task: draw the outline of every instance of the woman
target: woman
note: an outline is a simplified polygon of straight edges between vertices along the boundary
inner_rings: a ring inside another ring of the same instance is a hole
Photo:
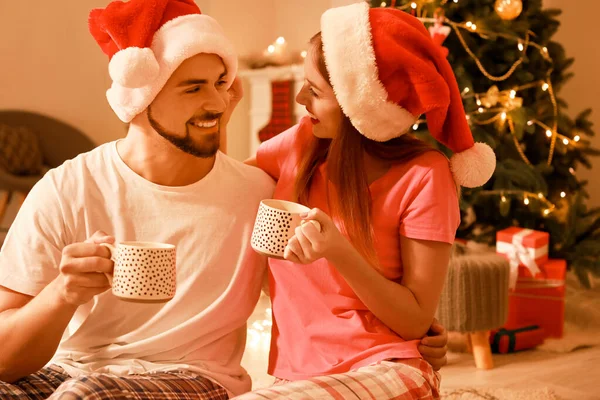
[[[460,220],[457,184],[473,187],[485,183],[495,168],[495,157],[489,146],[473,143],[452,69],[419,20],[395,9],[370,9],[365,2],[328,10],[321,19],[322,32],[311,39],[311,50],[305,62],[305,84],[296,99],[310,114],[300,124],[262,144],[255,160],[249,160],[278,180],[274,198],[300,202],[312,208],[304,219],[318,221],[321,229],[310,223],[298,228],[285,249],[285,260],[269,259],[269,279],[273,308],[273,326],[269,373],[277,378],[275,386],[239,397],[243,399],[302,398],[345,398],[438,398],[439,376],[422,357],[417,346],[432,322],[444,281],[454,236]],[[444,155],[406,134],[421,114],[426,114],[431,135],[456,153],[450,163]]]

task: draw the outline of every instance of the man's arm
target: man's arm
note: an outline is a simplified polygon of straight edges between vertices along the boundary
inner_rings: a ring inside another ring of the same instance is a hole
[[[43,289],[37,296],[33,297],[0,286],[0,341],[2,348],[0,355],[0,381],[13,382],[42,368],[53,357],[68,324],[79,305],[87,303],[97,294],[104,292],[109,288],[107,279],[104,273],[112,273],[113,265],[107,250],[98,243],[115,241],[103,234],[96,234],[86,243],[79,243],[65,247],[61,261],[60,275]]]
[[[39,295],[34,298],[0,287],[0,340],[3,350],[0,354],[0,381],[13,382],[22,377],[35,372],[44,366],[53,356],[60,341],[61,337],[76,309],[58,301],[51,283]]]
[[[434,321],[425,337],[421,339],[418,349],[425,360],[432,365],[433,369],[437,371],[447,364],[448,339],[448,335],[445,327],[438,322],[436,318]]]

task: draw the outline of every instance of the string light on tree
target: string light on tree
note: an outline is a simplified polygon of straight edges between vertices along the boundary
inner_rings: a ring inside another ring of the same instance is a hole
[[[523,7],[522,0],[496,0],[495,6],[495,10],[498,15],[504,20],[512,20],[516,18],[522,13]]]
[[[560,194],[561,199],[562,198],[565,198],[566,196],[566,194],[563,190]]]
[[[501,198],[501,200],[499,208],[500,215],[504,217],[508,216],[510,212],[510,203],[507,199],[506,196],[502,195]]]
[[[479,192],[479,196],[488,196],[499,195],[500,199],[499,206],[500,214],[505,217],[510,214],[511,201],[509,200],[509,196],[522,199],[522,203],[527,206],[531,205],[530,210],[532,212],[536,212],[540,209],[539,205],[544,210],[540,211],[546,216],[556,209],[556,206],[551,202],[541,193],[534,193],[526,191],[516,190],[487,190]],[[535,201],[537,205],[533,207],[532,201]]]

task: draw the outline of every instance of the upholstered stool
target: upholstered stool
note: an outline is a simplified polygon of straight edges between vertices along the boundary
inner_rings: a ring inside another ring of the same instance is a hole
[[[449,331],[467,333],[477,368],[486,369],[494,368],[489,341],[489,331],[501,327],[507,319],[508,305],[509,263],[505,258],[493,252],[478,253],[471,253],[463,246],[457,245],[451,259],[446,283],[442,293],[436,316],[440,322]]]

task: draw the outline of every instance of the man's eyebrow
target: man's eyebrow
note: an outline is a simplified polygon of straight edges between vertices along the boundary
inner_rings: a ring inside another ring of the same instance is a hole
[[[208,80],[206,79],[189,79],[179,83],[177,86],[180,87],[184,86],[197,85],[208,84]],[[219,76],[218,80],[220,80],[226,76],[227,75],[227,71],[225,71]]]

